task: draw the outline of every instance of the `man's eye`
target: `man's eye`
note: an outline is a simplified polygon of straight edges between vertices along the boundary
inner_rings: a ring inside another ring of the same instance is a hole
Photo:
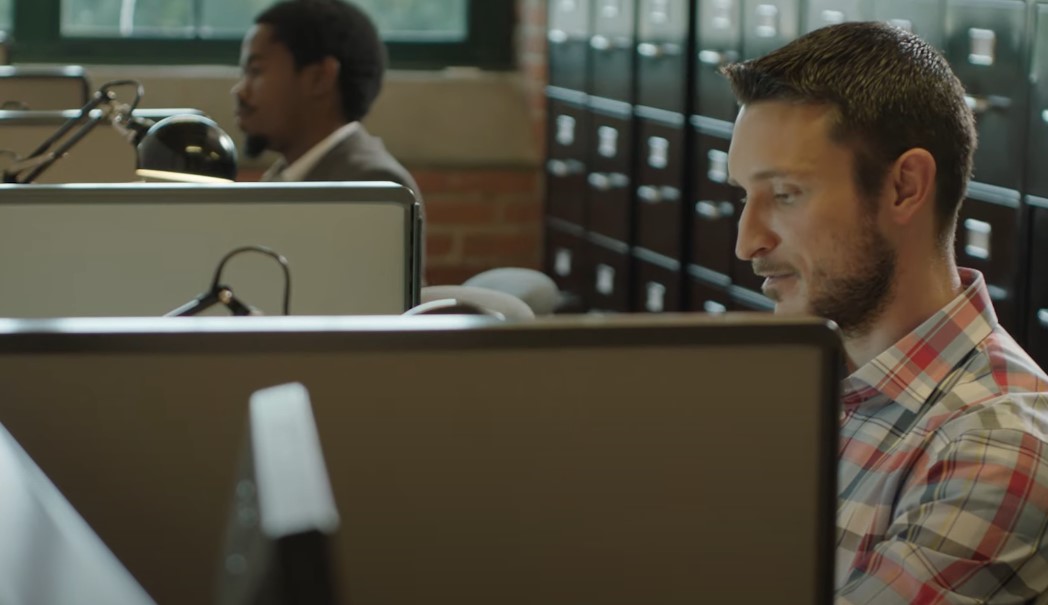
[[[795,196],[791,193],[774,193],[774,198],[777,202],[784,203],[788,203],[792,202]]]

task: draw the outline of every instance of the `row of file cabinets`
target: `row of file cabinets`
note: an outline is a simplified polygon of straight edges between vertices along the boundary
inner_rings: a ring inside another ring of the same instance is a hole
[[[567,311],[609,312],[613,313],[640,312],[654,313],[692,311],[715,313],[730,311],[771,311],[774,305],[769,299],[749,289],[732,284],[726,276],[693,265],[684,267],[678,262],[642,249],[632,247],[557,219],[548,219],[546,229],[545,247],[546,272],[554,278],[562,292],[568,295]]]
[[[1020,158],[1048,155],[1048,0],[1035,3],[1022,0],[549,0],[549,78],[552,87],[682,115],[699,115],[731,123],[737,114],[737,105],[726,79],[718,71],[725,63],[764,55],[804,32],[831,23],[862,19],[883,20],[915,32],[943,51],[968,91],[968,103],[976,113],[980,143],[976,155],[976,181],[1021,191],[1025,169]],[[1031,164],[1025,190],[1048,198],[1048,173]],[[1031,154],[1024,154],[1028,140]]]
[[[545,250],[546,270],[572,302],[568,311],[611,312],[681,312],[772,311],[773,302],[759,293],[759,284],[738,285],[719,273],[693,263],[682,263],[606,237],[552,217],[546,223]],[[957,243],[958,264],[983,271],[1001,324],[1019,341],[1042,367],[1048,367],[1048,199],[1031,197],[1022,205],[998,191],[975,187],[966,201],[959,221]],[[1018,262],[1019,250],[1028,252],[1029,264]]]
[[[757,293],[761,281],[753,274],[749,263],[736,258],[734,251],[742,191],[728,184],[728,155],[732,125],[694,115],[686,124],[674,114],[612,103],[580,103],[567,97],[550,101],[550,155],[547,165],[547,216],[614,250],[616,246],[666,261],[664,265],[699,267],[712,283],[726,283]],[[1019,193],[1010,189],[972,182],[961,212],[956,240],[958,264],[981,270],[986,277],[1003,325],[1012,330],[1020,328],[1021,308],[1019,301],[1024,243],[1029,238]]]

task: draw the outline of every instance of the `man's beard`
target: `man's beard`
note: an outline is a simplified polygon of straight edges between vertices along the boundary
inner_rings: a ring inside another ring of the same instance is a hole
[[[851,263],[838,275],[831,275],[820,269],[815,269],[811,284],[819,289],[809,291],[809,305],[811,312],[820,317],[834,321],[846,337],[857,337],[866,335],[894,297],[893,282],[896,269],[896,254],[887,239],[878,231],[875,222],[869,221],[858,234],[858,246],[852,247]]]
[[[269,140],[267,137],[260,135],[247,135],[245,141],[245,154],[247,158],[254,159],[258,157],[269,148]]]

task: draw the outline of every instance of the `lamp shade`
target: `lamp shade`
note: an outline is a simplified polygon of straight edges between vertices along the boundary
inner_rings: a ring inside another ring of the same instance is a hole
[[[151,126],[137,146],[138,162],[138,173],[142,176],[172,180],[234,180],[237,173],[237,153],[233,139],[212,120],[203,116],[186,114],[167,117]]]

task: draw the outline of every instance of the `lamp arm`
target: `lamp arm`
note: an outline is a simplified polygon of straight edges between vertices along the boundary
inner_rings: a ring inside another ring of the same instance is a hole
[[[4,170],[2,179],[6,183],[31,183],[54,163],[61,158],[103,120],[112,120],[115,112],[124,111],[129,115],[137,106],[143,94],[143,88],[139,82],[131,80],[119,80],[104,84],[87,103],[78,110],[76,115],[70,118],[23,160]],[[114,87],[132,84],[137,87],[136,94],[132,104],[118,108],[114,107],[115,94],[110,91]],[[79,125],[81,127],[51,152],[51,147]],[[29,172],[24,178],[20,178],[20,174],[29,169]],[[99,113],[92,115],[93,110],[102,108]]]

